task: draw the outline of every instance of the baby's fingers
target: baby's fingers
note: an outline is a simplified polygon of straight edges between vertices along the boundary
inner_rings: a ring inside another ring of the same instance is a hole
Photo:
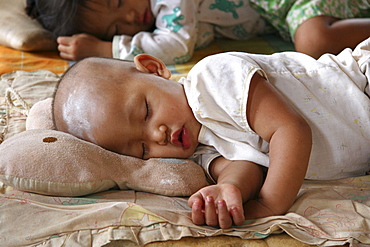
[[[205,206],[205,221],[207,225],[212,226],[217,226],[218,224],[218,216],[216,210],[215,202],[213,197],[212,196],[208,196],[206,197]]]
[[[245,221],[244,210],[243,208],[233,207],[230,208],[230,213],[233,219],[234,224],[237,225],[242,225],[244,222]]]
[[[227,228],[231,227],[232,223],[232,220],[229,212],[227,208],[226,202],[223,200],[221,200],[217,202],[218,213],[218,217],[219,225],[221,228]]]
[[[203,201],[199,199],[194,199],[191,204],[192,205],[188,205],[192,208],[192,220],[194,224],[199,225],[203,225],[205,224],[205,220],[203,211],[202,207],[203,205]]]

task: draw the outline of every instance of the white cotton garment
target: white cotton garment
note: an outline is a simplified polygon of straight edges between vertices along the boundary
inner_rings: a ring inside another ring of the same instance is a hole
[[[187,62],[192,56],[195,49],[199,49],[205,47],[213,41],[215,37],[220,37],[238,40],[245,40],[265,32],[265,22],[258,12],[251,7],[248,0],[241,0],[236,2],[207,0],[150,0],[151,6],[151,12],[155,19],[155,27],[153,31],[143,31],[139,32],[133,36],[123,35],[118,35],[114,36],[112,46],[113,57],[126,60],[132,60],[136,55],[144,53],[152,55],[160,59],[167,64],[177,64]]]
[[[210,163],[214,158],[221,155],[230,160],[248,160],[266,167],[269,167],[269,144],[260,138],[249,126],[246,115],[247,103],[249,87],[252,76],[257,72],[264,76],[291,104],[306,120],[309,124],[313,133],[313,144],[306,179],[336,179],[345,177],[365,175],[370,168],[370,109],[369,88],[370,39],[360,44],[354,51],[347,49],[336,56],[327,54],[316,60],[304,54],[293,52],[278,53],[271,55],[259,55],[244,53],[225,53],[208,57],[198,63],[190,72],[187,78],[180,81],[184,86],[189,103],[197,119],[203,125],[198,139],[200,143],[211,147],[201,147],[195,154],[197,161],[207,170]]]

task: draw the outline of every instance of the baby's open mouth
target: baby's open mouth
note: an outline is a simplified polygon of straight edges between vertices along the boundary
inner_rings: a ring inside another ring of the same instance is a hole
[[[190,146],[190,138],[189,133],[186,127],[184,127],[174,132],[171,136],[171,143],[176,146],[182,147],[184,149],[188,149]]]
[[[179,134],[178,139],[182,144],[182,136],[183,130],[182,129],[180,133]]]

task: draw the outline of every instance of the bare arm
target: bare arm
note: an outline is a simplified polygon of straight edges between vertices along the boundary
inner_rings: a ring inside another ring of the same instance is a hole
[[[293,203],[305,177],[311,150],[311,130],[307,123],[285,100],[276,89],[261,76],[255,73],[251,82],[248,102],[247,117],[252,129],[265,140],[270,143],[270,164],[267,176],[263,183],[262,168],[258,165],[248,161],[229,161],[222,157],[218,158],[212,162],[210,170],[212,176],[218,184],[203,188],[189,198],[189,204],[192,208],[192,220],[196,224],[218,225],[222,228],[228,228],[232,224],[241,225],[245,219],[259,218],[286,213]]]
[[[260,75],[255,74],[252,80],[249,94],[247,114],[248,120],[252,129],[265,140],[270,143],[270,164],[266,179],[256,200],[251,200],[244,205],[246,218],[255,218],[269,216],[259,210],[265,208],[270,210],[273,215],[284,214],[291,207],[302,184],[307,170],[311,149],[312,141],[311,130],[307,122],[285,100],[277,90]]]

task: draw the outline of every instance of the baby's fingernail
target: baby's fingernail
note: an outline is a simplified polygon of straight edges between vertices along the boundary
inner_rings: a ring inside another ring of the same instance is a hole
[[[213,202],[213,198],[211,196],[207,196],[207,198],[206,196],[207,202]]]

